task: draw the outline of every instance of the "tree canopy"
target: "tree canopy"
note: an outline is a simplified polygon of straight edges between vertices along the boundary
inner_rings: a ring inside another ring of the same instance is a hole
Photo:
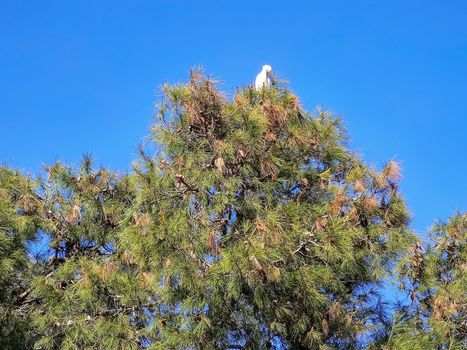
[[[425,348],[450,349],[465,347],[466,327],[465,278],[465,215],[457,214],[445,225],[435,226],[436,246],[424,249],[409,228],[409,214],[398,188],[401,173],[397,162],[391,160],[380,171],[369,166],[349,147],[347,135],[340,119],[325,111],[305,112],[296,96],[282,86],[256,91],[250,86],[239,89],[231,100],[224,96],[210,78],[192,70],[188,83],[163,87],[164,97],[157,108],[157,120],[150,133],[157,150],[150,154],[142,148],[130,174],[121,175],[103,168],[94,168],[91,156],[85,156],[77,169],[60,163],[47,166],[43,175],[30,178],[5,167],[0,171],[0,345],[6,349],[401,349]],[[382,301],[381,285],[399,269],[401,286],[412,300],[393,311]],[[49,250],[36,255],[29,242],[40,235],[47,238]]]

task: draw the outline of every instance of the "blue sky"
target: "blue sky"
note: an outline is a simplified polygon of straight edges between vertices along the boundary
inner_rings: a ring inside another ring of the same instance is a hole
[[[278,75],[290,82],[290,87],[300,98],[304,107],[310,111],[319,105],[341,115],[352,139],[351,145],[371,164],[379,168],[389,159],[401,160],[403,168],[402,189],[414,219],[413,228],[422,233],[436,219],[467,208],[467,190],[465,175],[467,171],[465,134],[467,130],[467,1],[199,1],[0,1],[0,162],[34,173],[45,163],[60,160],[75,164],[84,152],[91,152],[100,164],[125,172],[137,155],[136,147],[148,135],[159,87],[164,82],[178,82],[186,79],[189,67],[200,65],[222,82],[222,89],[231,96],[237,87],[252,82],[262,64],[271,64]]]

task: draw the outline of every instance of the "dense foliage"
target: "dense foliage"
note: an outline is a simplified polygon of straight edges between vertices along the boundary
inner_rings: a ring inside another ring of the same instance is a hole
[[[259,91],[247,87],[239,91],[230,102],[209,79],[193,71],[187,84],[164,87],[164,99],[158,107],[158,119],[152,134],[158,152],[149,156],[143,149],[132,173],[122,177],[105,169],[95,169],[88,155],[77,170],[60,163],[47,167],[44,176],[33,181],[8,169],[0,169],[0,344],[3,349],[349,349],[369,347],[392,349],[414,348],[415,339],[438,348],[461,346],[465,335],[465,216],[458,215],[445,226],[437,226],[438,245],[424,251],[408,228],[409,216],[398,190],[399,166],[392,160],[379,172],[364,164],[358,155],[348,149],[342,123],[328,112],[306,113],[295,96],[280,86]],[[380,283],[393,274],[399,260],[403,285],[412,297],[412,302],[399,308],[392,321],[380,298]],[[27,255],[28,241],[39,235],[47,237],[49,248],[44,254]]]
[[[402,286],[406,288],[411,299],[411,304],[399,311],[395,319],[394,327],[389,344],[395,349],[467,349],[467,215],[458,213],[452,217],[445,223],[439,223],[434,226],[432,232],[433,244],[423,251],[420,242],[412,248],[412,254],[409,261],[404,265],[401,272]]]
[[[28,303],[26,299],[29,279],[28,272],[31,264],[28,260],[26,249],[26,242],[34,237],[37,227],[36,219],[29,215],[36,205],[36,196],[32,189],[30,181],[16,172],[0,167],[0,349],[19,349],[25,347],[27,342]]]

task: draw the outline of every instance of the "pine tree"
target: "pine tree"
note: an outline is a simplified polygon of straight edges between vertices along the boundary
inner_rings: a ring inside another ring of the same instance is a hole
[[[34,208],[35,195],[31,181],[17,172],[1,167],[0,172],[0,348],[5,350],[12,349],[20,349],[25,347],[30,343],[27,335],[28,311],[29,306],[26,301],[28,276],[31,265],[28,259],[26,248],[26,242],[33,239],[38,225],[33,218],[25,214],[29,214]]]
[[[35,277],[31,284],[31,296],[37,301],[32,312],[32,333],[36,336],[35,348],[42,349],[137,349],[140,340],[137,334],[140,327],[134,316],[143,301],[138,298],[142,283],[139,279],[126,255],[125,250],[118,250],[118,227],[127,220],[126,215],[134,199],[133,188],[129,177],[120,177],[105,169],[93,169],[90,156],[85,156],[78,172],[58,162],[47,168],[47,178],[40,182],[41,203],[34,215],[39,218],[41,228],[50,238],[50,258],[44,263],[43,273]]]
[[[147,336],[154,349],[222,349],[229,348],[264,349],[282,346],[290,349],[355,348],[359,336],[377,325],[370,318],[378,299],[376,287],[387,275],[413,238],[407,227],[408,215],[403,200],[397,190],[399,170],[396,162],[390,161],[381,173],[367,166],[352,152],[347,149],[345,133],[339,120],[323,110],[314,117],[303,111],[296,96],[283,88],[264,89],[258,92],[248,87],[240,90],[230,103],[216,88],[214,82],[194,71],[188,84],[165,88],[165,99],[159,109],[160,122],[153,129],[154,139],[160,147],[159,155],[151,157],[143,153],[140,162],[135,166],[137,186],[140,190],[134,210],[148,220],[149,230],[143,230],[136,224],[125,228],[123,237],[139,267],[160,282],[154,290],[156,302]]]
[[[408,227],[409,216],[398,188],[400,176],[398,163],[391,161],[379,172],[368,166],[349,148],[345,131],[340,120],[327,112],[319,111],[314,116],[303,110],[297,97],[284,87],[256,91],[250,87],[241,88],[231,101],[218,91],[216,83],[194,70],[188,83],[164,88],[164,96],[152,134],[158,152],[149,155],[142,149],[131,174],[120,176],[105,169],[95,169],[88,155],[77,170],[59,163],[48,167],[45,178],[15,194],[23,199],[7,197],[1,212],[28,225],[27,235],[11,221],[6,222],[7,231],[22,235],[18,249],[22,252],[21,261],[27,264],[23,241],[39,230],[50,239],[50,255],[35,262],[21,302],[16,308],[26,310],[29,320],[24,331],[37,349],[345,349],[362,348],[385,331],[378,287],[393,271],[395,265],[415,240]],[[11,187],[2,183],[2,193]]]
[[[416,243],[401,271],[402,286],[407,290],[412,302],[400,310],[396,317],[391,337],[388,343],[387,349],[467,349],[467,215],[458,213],[445,222],[435,224],[432,230],[432,238],[433,244],[423,249],[421,243]]]

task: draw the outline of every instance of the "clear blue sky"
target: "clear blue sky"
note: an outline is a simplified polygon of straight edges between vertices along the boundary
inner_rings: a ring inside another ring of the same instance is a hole
[[[207,72],[223,81],[223,89],[231,95],[237,86],[251,82],[263,63],[271,64],[277,73],[288,80],[307,110],[313,110],[318,104],[343,116],[355,149],[370,163],[380,168],[388,158],[400,160],[404,168],[402,188],[414,218],[413,227],[421,233],[437,218],[447,217],[457,209],[467,210],[466,162],[467,100],[467,1],[462,1],[203,1],[0,1],[0,162],[31,172],[39,170],[42,163],[57,160],[75,163],[84,152],[92,152],[100,164],[125,172],[136,155],[136,147],[148,133],[159,86],[165,82],[178,82],[186,79],[189,66],[203,65]]]

